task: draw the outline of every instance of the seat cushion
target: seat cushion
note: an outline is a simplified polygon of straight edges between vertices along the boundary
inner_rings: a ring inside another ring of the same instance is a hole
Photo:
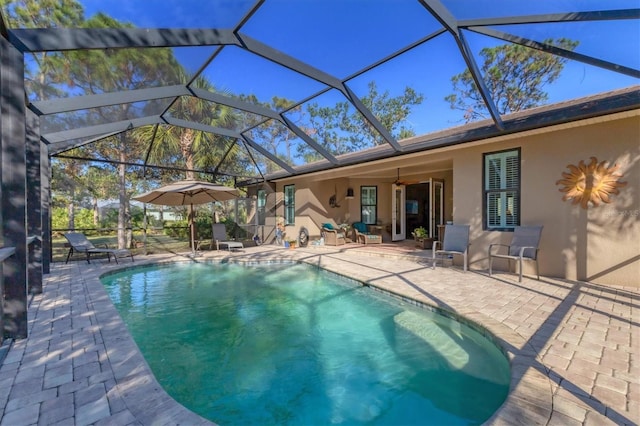
[[[368,228],[366,224],[362,222],[357,222],[353,224],[353,227],[360,233],[366,233],[368,232]]]
[[[236,248],[240,249],[245,247],[244,246],[242,242],[232,241],[220,241],[219,244],[221,246],[226,246],[228,250],[234,249]]]

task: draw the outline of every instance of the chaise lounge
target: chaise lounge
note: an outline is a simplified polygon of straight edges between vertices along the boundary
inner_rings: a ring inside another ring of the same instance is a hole
[[[230,252],[234,249],[240,249],[244,248],[243,242],[238,241],[233,241],[227,240],[226,232],[226,228],[224,223],[216,223],[212,225],[213,233],[213,239],[215,242],[217,250],[220,250],[220,246],[226,247]]]
[[[360,222],[354,222],[352,226],[353,230],[354,237],[354,241],[358,243],[365,244],[382,244],[382,236],[377,234],[373,234],[369,232],[367,224]]]
[[[70,247],[65,263],[67,263],[74,252],[85,253],[87,262],[90,264],[90,259],[92,254],[107,254],[109,263],[112,255],[118,264],[118,257],[131,257],[132,262],[134,261],[132,252],[127,249],[110,249],[106,243],[103,247],[98,247],[91,243],[84,234],[75,232],[69,232],[64,235],[68,242]]]

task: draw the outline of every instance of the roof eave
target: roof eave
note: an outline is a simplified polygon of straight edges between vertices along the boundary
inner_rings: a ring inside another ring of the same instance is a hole
[[[640,85],[605,93],[510,114],[504,117],[504,130],[499,130],[490,119],[468,124],[399,141],[403,148],[403,152],[396,152],[383,145],[359,152],[346,154],[337,157],[340,161],[339,167],[325,162],[305,164],[294,168],[295,173],[291,174],[281,171],[265,176],[265,181],[274,182],[316,172],[346,167],[391,157],[398,157],[412,153],[465,144],[483,140],[587,119],[636,109],[640,109]],[[245,185],[253,184],[246,181]]]

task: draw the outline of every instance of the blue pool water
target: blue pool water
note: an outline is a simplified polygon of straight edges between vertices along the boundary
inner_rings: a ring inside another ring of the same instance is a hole
[[[410,425],[453,425],[480,424],[494,413],[507,396],[510,373],[507,359],[494,345],[475,331],[453,320],[402,302],[308,265],[279,265],[245,266],[230,264],[176,264],[169,266],[132,269],[103,278],[104,285],[159,382],[172,397],[193,411],[222,425],[322,425],[335,424]]]

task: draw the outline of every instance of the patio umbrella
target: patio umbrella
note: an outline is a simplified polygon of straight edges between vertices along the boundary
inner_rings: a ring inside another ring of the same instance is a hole
[[[191,243],[192,251],[195,252],[195,227],[193,215],[193,205],[203,204],[211,202],[232,200],[239,197],[239,192],[237,189],[207,182],[191,180],[185,180],[176,182],[167,185],[134,197],[132,199],[143,202],[160,205],[175,206],[186,205],[190,206],[190,221]]]

